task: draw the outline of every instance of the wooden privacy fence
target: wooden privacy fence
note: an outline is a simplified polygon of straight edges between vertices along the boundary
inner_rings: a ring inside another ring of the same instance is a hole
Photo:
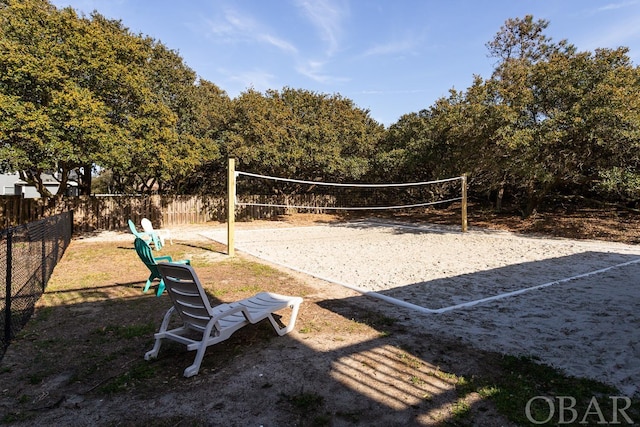
[[[45,199],[24,199],[19,196],[0,196],[0,229],[24,224],[64,212],[73,211],[74,231],[113,230],[128,230],[127,220],[131,219],[136,224],[140,224],[142,218],[148,218],[158,228],[176,225],[203,223],[210,221],[227,222],[227,201],[225,197],[201,196],[153,196],[86,196]],[[336,212],[330,208],[344,204],[333,195],[309,194],[296,195],[252,195],[243,197],[243,203],[235,206],[235,217],[238,221],[273,218],[299,211],[304,212],[323,213],[327,211]],[[466,230],[466,207],[463,199],[463,230]],[[358,200],[354,198],[353,202],[367,203],[366,199]]]
[[[74,210],[74,227],[75,231],[115,230],[126,229],[128,218],[138,225],[145,216],[157,227],[218,221],[223,222],[227,220],[225,197],[191,196],[154,196],[90,196],[68,197],[60,199],[25,199],[18,196],[0,196],[0,228],[6,228],[34,221],[63,212]],[[239,220],[248,219],[270,218],[290,211],[281,208],[250,206],[238,209],[236,216]],[[273,204],[273,197],[263,196],[252,196],[250,200]],[[310,206],[327,206],[326,202],[320,204],[306,199],[297,203],[306,203]]]
[[[137,224],[145,217],[151,220],[155,227],[163,227],[175,225],[202,223],[210,221],[227,222],[226,199],[223,197],[193,196],[90,196],[68,197],[60,199],[25,199],[18,196],[0,196],[0,228],[6,228],[34,221],[63,212],[73,210],[74,226],[75,231],[112,230],[128,229],[127,220],[130,219]],[[284,201],[275,196],[247,196],[246,200],[256,203],[271,204],[286,203],[292,205],[310,206],[313,211],[321,212],[323,207],[335,205],[335,200],[329,196],[298,195],[292,197],[288,195]],[[266,206],[243,206],[236,209],[236,219],[245,220],[271,218],[298,210]]]
[[[0,227],[5,228],[33,221],[62,212],[74,210],[74,229],[78,231],[115,230],[127,228],[127,220],[131,219],[138,225],[143,217],[149,218],[156,227],[226,220],[226,203],[223,197],[193,196],[90,196],[68,197],[60,199],[24,199],[18,196],[0,196]]]

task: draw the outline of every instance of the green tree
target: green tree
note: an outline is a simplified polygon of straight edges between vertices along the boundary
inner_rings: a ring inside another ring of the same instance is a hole
[[[184,169],[184,174],[174,174],[171,181],[172,188],[179,193],[188,193],[209,192],[213,187],[222,192],[226,184],[226,159],[223,159],[224,151],[224,139],[229,126],[232,102],[227,93],[211,82],[201,79],[197,84],[189,88],[188,104],[180,116],[180,132],[187,143],[186,146],[192,151],[191,158],[195,161],[192,168]]]
[[[547,194],[561,190],[573,192],[592,188],[604,172],[614,167],[635,167],[638,158],[635,154],[639,142],[638,71],[631,65],[626,48],[612,49],[599,49],[594,53],[577,51],[575,47],[564,40],[556,44],[542,34],[549,22],[542,20],[535,22],[530,15],[521,20],[509,20],[489,46],[493,55],[502,59],[491,78],[496,104],[502,107],[502,123],[498,130],[497,144],[508,157],[507,169],[511,175],[513,190],[523,195],[523,214],[527,216],[534,212]]]
[[[38,185],[40,193],[48,195],[41,181],[42,172],[57,172],[63,194],[69,175],[76,174],[82,194],[90,194],[92,170],[110,170],[112,188],[120,192],[181,191],[198,164],[219,158],[218,141],[211,138],[217,132],[206,107],[215,110],[209,103],[215,99],[208,95],[217,91],[216,105],[225,102],[226,95],[207,82],[197,83],[195,72],[187,67],[177,53],[151,38],[131,34],[121,22],[107,19],[97,13],[81,18],[70,8],[58,10],[44,0],[0,0],[0,149],[8,169],[21,171],[24,178]]]
[[[42,172],[57,172],[61,182],[60,193],[64,193],[68,176],[73,170],[80,178],[81,188],[87,193],[90,188],[91,169],[98,159],[97,153],[115,142],[120,131],[112,125],[112,112],[106,100],[114,93],[107,89],[116,87],[116,81],[109,82],[105,70],[112,62],[103,48],[109,45],[99,27],[87,20],[79,19],[72,9],[57,10],[44,0],[3,0],[0,10],[0,120],[2,151],[8,157],[11,170],[19,170],[26,180],[36,184],[41,194],[49,195],[42,184],[41,177]],[[116,76],[118,70],[109,70]]]
[[[294,177],[299,179],[343,182],[348,181],[359,181],[366,178],[371,171],[371,162],[385,127],[370,118],[369,112],[356,107],[352,101],[337,95],[327,95],[300,89],[285,88],[281,91],[269,90],[264,95],[254,90],[249,90],[241,94],[233,103],[233,117],[225,140],[226,152],[239,159],[239,163],[244,170],[282,177]]]
[[[465,93],[452,90],[449,97],[440,99],[430,108],[406,115],[389,128],[377,159],[379,170],[399,180],[430,179],[469,173],[472,194],[487,194],[500,209],[503,197],[509,197],[519,205],[524,216],[534,213],[548,194],[595,194],[601,197],[622,197],[626,200],[639,200],[640,177],[638,173],[640,133],[640,88],[639,69],[631,64],[626,49],[598,49],[594,52],[580,52],[565,40],[555,43],[543,33],[550,23],[527,16],[523,19],[509,19],[487,46],[491,55],[499,60],[490,79],[475,78],[472,86]]]

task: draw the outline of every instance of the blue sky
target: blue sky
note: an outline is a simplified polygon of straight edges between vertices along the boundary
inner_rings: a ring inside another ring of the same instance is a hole
[[[52,0],[52,4],[59,8],[69,6],[88,16],[94,9],[109,18],[120,19],[132,32],[148,35],[179,52],[185,63],[201,77],[214,83],[234,98],[250,87],[259,91],[289,87],[331,94],[337,93],[353,100],[358,107],[370,110],[371,117],[387,126],[395,122],[404,114],[430,107],[439,97],[446,96],[451,88],[464,91],[471,85],[474,74],[489,78],[495,60],[487,56],[486,43],[492,40],[506,20],[532,14],[535,18],[551,21],[546,33],[556,41],[566,39],[582,51],[625,46],[630,48],[630,57],[636,66],[640,64],[640,0],[331,0]]]

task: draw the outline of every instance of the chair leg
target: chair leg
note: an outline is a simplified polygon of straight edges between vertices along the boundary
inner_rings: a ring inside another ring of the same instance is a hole
[[[156,296],[161,296],[165,289],[165,286],[164,281],[165,280],[161,279],[159,284],[158,287],[157,291]]]
[[[143,290],[143,293],[146,293],[149,289],[151,285],[153,279],[153,275],[151,275],[147,280],[145,286]]]
[[[157,357],[161,346],[164,335],[168,327],[171,317],[175,310],[175,307],[172,306],[165,314],[158,333],[155,334],[155,340],[154,347],[144,355],[145,360],[149,360]]]
[[[209,343],[207,342],[213,328],[214,323],[212,318],[207,325],[203,334],[201,342],[199,344],[193,364],[185,369],[183,375],[186,377],[190,377],[195,375],[199,372],[200,366]]]
[[[198,362],[197,360],[191,365],[184,370],[183,375],[185,377],[191,377],[198,374],[200,366],[204,352],[200,356],[200,348],[198,351],[197,359],[199,355],[200,360]]]
[[[279,336],[283,336],[290,332],[294,328],[298,313],[301,301],[296,301],[289,306],[292,310],[290,317],[289,323],[286,327],[281,327],[275,319],[274,320],[273,314],[269,314],[268,318],[270,322]]]
[[[156,338],[153,348],[145,354],[144,359],[148,361],[149,360],[157,358],[162,342],[162,338]]]

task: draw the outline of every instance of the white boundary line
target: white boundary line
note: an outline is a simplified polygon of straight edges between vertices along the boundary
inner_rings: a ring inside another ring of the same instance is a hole
[[[582,278],[583,278],[599,274],[618,268],[633,264],[640,263],[640,258],[638,258],[633,260],[611,266],[585,273],[549,282],[539,285],[497,295],[451,306],[435,310],[433,312],[442,313],[452,311],[456,309],[470,307],[482,303],[501,299],[514,296],[534,290],[540,289]]]
[[[472,307],[476,305],[515,296],[535,290],[542,289],[548,287],[599,274],[615,269],[634,264],[640,263],[640,258],[592,271],[534,286],[471,301],[437,309],[432,309],[414,304],[395,298],[332,279],[285,264],[251,251],[237,247],[235,248],[249,255],[276,265],[331,283],[353,290],[367,296],[383,300],[392,304],[407,308],[427,314],[440,314],[445,313],[459,309]],[[200,233],[200,235],[211,240],[216,241],[213,237]]]

